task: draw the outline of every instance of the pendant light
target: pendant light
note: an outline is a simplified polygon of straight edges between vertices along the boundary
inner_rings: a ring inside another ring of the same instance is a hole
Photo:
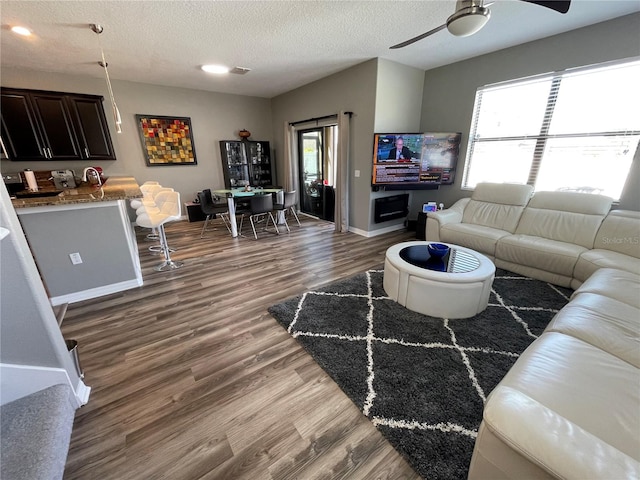
[[[100,39],[100,35],[103,33],[104,29],[101,25],[97,24],[90,24],[91,30],[98,35],[98,40],[101,52],[101,56],[102,60],[98,64],[104,68],[106,80],[107,85],[109,94],[116,128],[117,134],[122,132],[121,126],[122,122],[120,114],[115,100],[109,75],[108,70],[108,64],[106,61],[103,48]]]

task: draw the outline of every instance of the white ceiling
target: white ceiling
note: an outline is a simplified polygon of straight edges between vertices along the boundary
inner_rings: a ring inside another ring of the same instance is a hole
[[[109,74],[114,79],[270,98],[372,58],[380,57],[425,70],[639,11],[639,0],[573,0],[569,12],[563,15],[542,7],[515,0],[495,0],[488,24],[476,35],[464,38],[453,37],[445,30],[403,49],[390,51],[388,47],[438,26],[455,10],[455,0],[421,1],[121,1],[22,1],[2,0],[0,4],[1,34],[1,67],[15,67],[101,77],[99,40],[103,45],[109,66]],[[201,71],[199,66],[211,63],[248,67],[252,71],[245,75],[212,76]],[[8,30],[13,25],[24,25],[35,33],[31,38],[19,37]],[[100,38],[88,28],[92,22],[105,26]]]

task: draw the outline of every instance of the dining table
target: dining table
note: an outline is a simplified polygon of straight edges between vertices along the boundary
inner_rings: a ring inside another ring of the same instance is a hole
[[[213,193],[220,196],[226,196],[228,204],[230,229],[232,237],[238,237],[238,230],[236,217],[235,213],[236,209],[236,201],[242,198],[251,197],[257,195],[277,193],[277,202],[282,203],[284,200],[283,188],[265,188],[253,187],[249,189],[242,187],[241,188],[223,189],[212,190]],[[281,223],[279,217],[277,223]]]

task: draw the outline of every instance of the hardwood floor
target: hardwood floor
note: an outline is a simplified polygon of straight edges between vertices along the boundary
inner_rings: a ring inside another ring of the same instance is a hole
[[[201,223],[177,222],[166,227],[169,244],[177,249],[172,258],[186,262],[181,270],[160,273],[151,269],[161,259],[148,253],[143,230],[137,233],[144,278],[143,287],[69,306],[62,327],[65,338],[77,339],[86,383],[93,388],[88,404],[77,411],[64,479],[357,479],[415,479],[420,478],[319,366],[267,312],[269,306],[319,286],[383,264],[386,247],[413,238],[412,234],[402,231],[371,238],[333,232],[333,224],[302,217],[303,227],[291,226],[291,234],[273,235],[264,232],[259,240],[230,237],[222,226],[200,239]]]

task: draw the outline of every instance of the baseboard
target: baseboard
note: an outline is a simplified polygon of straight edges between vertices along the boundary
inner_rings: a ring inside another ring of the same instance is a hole
[[[142,277],[117,283],[94,288],[82,291],[50,298],[50,302],[52,306],[56,306],[66,303],[73,303],[103,296],[138,287],[143,284]]]
[[[74,393],[76,400],[76,406],[79,407],[87,403],[88,401],[91,388],[86,386],[82,380],[78,380],[78,385],[73,385],[65,369],[40,366],[21,365],[0,363],[0,404],[4,404],[31,394],[57,384],[65,384],[70,386]]]
[[[381,229],[372,230],[374,231],[366,231],[353,227],[349,227],[349,231],[365,237],[373,237],[400,230],[402,230],[406,228],[403,223],[401,224],[392,225]]]

